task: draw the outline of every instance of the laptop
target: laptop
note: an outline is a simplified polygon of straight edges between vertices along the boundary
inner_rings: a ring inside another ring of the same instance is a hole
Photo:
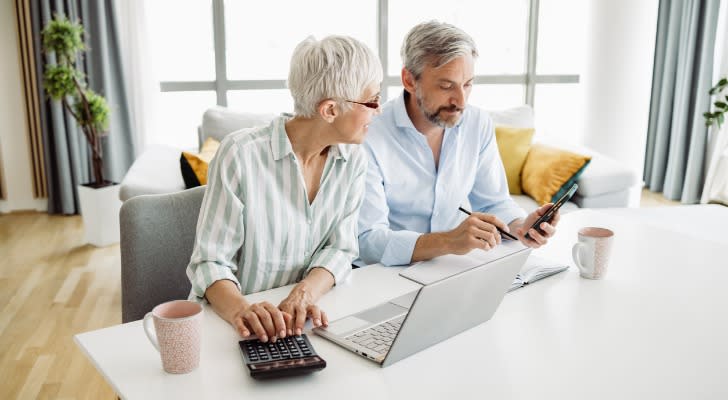
[[[312,330],[317,334],[384,367],[391,365],[424,349],[489,320],[495,312],[530,253],[531,248],[523,248],[515,252],[473,268],[425,285],[417,290],[374,307],[331,322],[327,328],[320,327]]]

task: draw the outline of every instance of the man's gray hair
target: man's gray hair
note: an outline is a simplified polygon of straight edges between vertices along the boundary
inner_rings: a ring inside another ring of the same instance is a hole
[[[435,68],[439,68],[456,58],[470,54],[473,58],[477,58],[478,54],[474,40],[465,32],[453,25],[433,20],[418,24],[409,31],[404,40],[401,50],[401,55],[404,67],[414,75],[415,79],[419,79],[425,67],[429,65]]]
[[[343,112],[351,109],[352,105],[344,100],[362,101],[369,100],[360,98],[368,86],[381,83],[383,75],[382,66],[376,54],[363,43],[351,37],[332,35],[319,40],[309,37],[300,43],[295,49],[292,56],[287,84],[293,98],[295,114],[305,117],[314,116],[321,101],[331,99],[338,101]]]

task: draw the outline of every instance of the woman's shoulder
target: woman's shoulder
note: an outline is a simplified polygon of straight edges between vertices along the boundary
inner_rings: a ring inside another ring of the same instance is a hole
[[[269,145],[275,126],[275,120],[269,124],[260,126],[245,128],[235,131],[225,136],[220,145],[220,152],[244,153],[249,152],[257,152],[261,146]]]

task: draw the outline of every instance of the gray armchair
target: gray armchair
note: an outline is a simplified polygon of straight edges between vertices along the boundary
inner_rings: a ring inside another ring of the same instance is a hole
[[[137,196],[123,203],[120,211],[122,306],[122,323],[140,319],[155,306],[166,301],[187,298],[191,285],[185,273],[193,248],[198,217],[205,190],[205,186],[169,194]]]

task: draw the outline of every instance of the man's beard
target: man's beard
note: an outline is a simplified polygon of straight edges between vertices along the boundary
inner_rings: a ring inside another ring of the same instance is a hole
[[[459,121],[461,115],[457,115],[451,121],[443,120],[439,115],[441,111],[447,111],[452,112],[457,111],[461,112],[464,110],[454,105],[447,107],[439,107],[435,112],[431,112],[426,108],[423,97],[418,86],[415,90],[416,103],[427,119],[432,123],[443,128],[450,128],[456,125]]]

